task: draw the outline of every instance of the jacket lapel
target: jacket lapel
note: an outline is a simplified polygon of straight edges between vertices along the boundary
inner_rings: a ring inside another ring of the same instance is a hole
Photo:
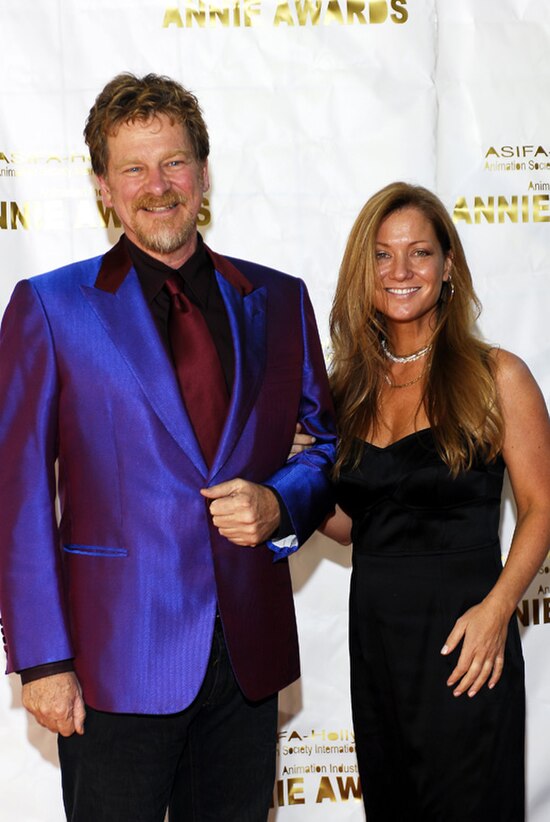
[[[175,373],[161,340],[122,238],[104,257],[94,287],[80,286],[88,302],[138,382],[151,405],[168,431],[203,476],[210,474],[210,483],[226,462],[235,448],[258,394],[265,368],[266,346],[266,288],[255,288],[229,260],[207,249],[213,261],[220,290],[225,303],[232,333],[235,357],[235,377],[227,418],[214,462],[209,472],[181,397]]]
[[[86,299],[139,384],[149,402],[168,431],[203,476],[207,476],[208,470],[181,397],[176,376],[159,334],[123,241],[122,240],[105,255],[94,287],[81,286]]]
[[[216,270],[219,286],[226,306],[232,333],[235,355],[235,376],[228,414],[210,476],[211,481],[229,458],[238,442],[245,424],[257,397],[265,369],[266,343],[266,291],[263,286],[243,296]]]

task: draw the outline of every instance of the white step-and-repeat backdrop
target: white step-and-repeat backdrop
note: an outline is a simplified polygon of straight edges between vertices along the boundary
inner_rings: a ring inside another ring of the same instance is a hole
[[[425,184],[440,194],[458,224],[485,310],[480,324],[484,335],[525,357],[548,397],[550,384],[550,4],[547,0],[280,0],[0,0],[0,309],[5,306],[16,280],[106,250],[118,234],[117,217],[102,208],[81,134],[87,111],[103,84],[121,70],[170,74],[195,92],[202,104],[212,137],[211,187],[201,215],[203,233],[215,250],[258,261],[303,277],[309,286],[324,341],[328,344],[327,319],[341,255],[354,217],[370,194],[395,178]],[[273,820],[363,820],[348,697],[346,613],[350,552],[316,536],[292,561],[302,649],[303,679],[282,695],[278,778],[273,797]],[[19,680],[14,675],[0,682],[0,817],[7,822],[61,822],[63,816],[54,738],[34,723],[21,708]],[[528,675],[528,822],[546,822],[550,817],[548,762],[550,755],[550,560],[519,605]],[[508,542],[513,524],[513,505],[507,499],[503,517],[503,546]]]

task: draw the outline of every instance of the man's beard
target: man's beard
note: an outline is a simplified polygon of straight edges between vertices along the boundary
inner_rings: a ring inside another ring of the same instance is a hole
[[[177,210],[172,221],[163,217],[156,228],[144,227],[139,220],[139,214],[142,209],[167,207],[179,204],[183,206],[187,205],[188,200],[184,195],[176,192],[167,192],[161,197],[144,196],[138,199],[133,205],[135,219],[132,228],[138,240],[145,249],[158,253],[167,254],[172,253],[183,247],[192,237],[196,230],[196,217],[186,211],[182,214]]]

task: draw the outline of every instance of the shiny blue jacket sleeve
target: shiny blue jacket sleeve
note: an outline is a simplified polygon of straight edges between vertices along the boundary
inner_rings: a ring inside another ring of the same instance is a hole
[[[4,502],[0,526],[0,605],[5,633],[13,641],[6,648],[9,672],[36,664],[66,659],[73,656],[61,586],[58,525],[55,519],[58,380],[53,343],[41,302],[30,282],[22,281],[16,288],[4,316],[0,336],[0,395],[2,399],[0,414],[0,452],[2,459],[0,475],[0,495]],[[29,630],[36,623],[45,627],[43,632]],[[23,613],[15,607],[21,600],[26,603]]]
[[[276,490],[285,504],[293,526],[293,539],[282,540],[275,543],[269,540],[268,545],[277,558],[285,557],[297,550],[309,537],[321,523],[334,505],[334,494],[330,475],[336,452],[336,434],[334,414],[323,355],[313,310],[306,287],[302,282],[301,301],[301,313],[304,355],[302,377],[302,391],[298,421],[302,424],[304,431],[316,437],[315,445],[295,456],[264,483]]]

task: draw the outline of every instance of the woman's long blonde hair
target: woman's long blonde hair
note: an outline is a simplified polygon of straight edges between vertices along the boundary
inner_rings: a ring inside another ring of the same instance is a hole
[[[387,372],[388,362],[381,347],[381,339],[386,336],[384,316],[375,308],[375,294],[379,279],[375,254],[378,231],[383,221],[392,213],[407,207],[419,209],[432,224],[444,255],[450,255],[452,287],[444,282],[438,306],[423,403],[440,454],[453,475],[471,466],[476,454],[491,462],[502,448],[503,424],[489,352],[491,347],[474,336],[474,325],[481,310],[458,233],[444,206],[436,196],[423,187],[397,182],[385,187],[370,198],[359,214],[351,230],[341,266],[330,319],[333,354],[331,365],[331,384],[337,413],[340,445],[335,471],[337,477],[343,463],[354,458],[357,463],[361,452],[355,444],[376,428],[378,421],[378,399],[381,383]]]

